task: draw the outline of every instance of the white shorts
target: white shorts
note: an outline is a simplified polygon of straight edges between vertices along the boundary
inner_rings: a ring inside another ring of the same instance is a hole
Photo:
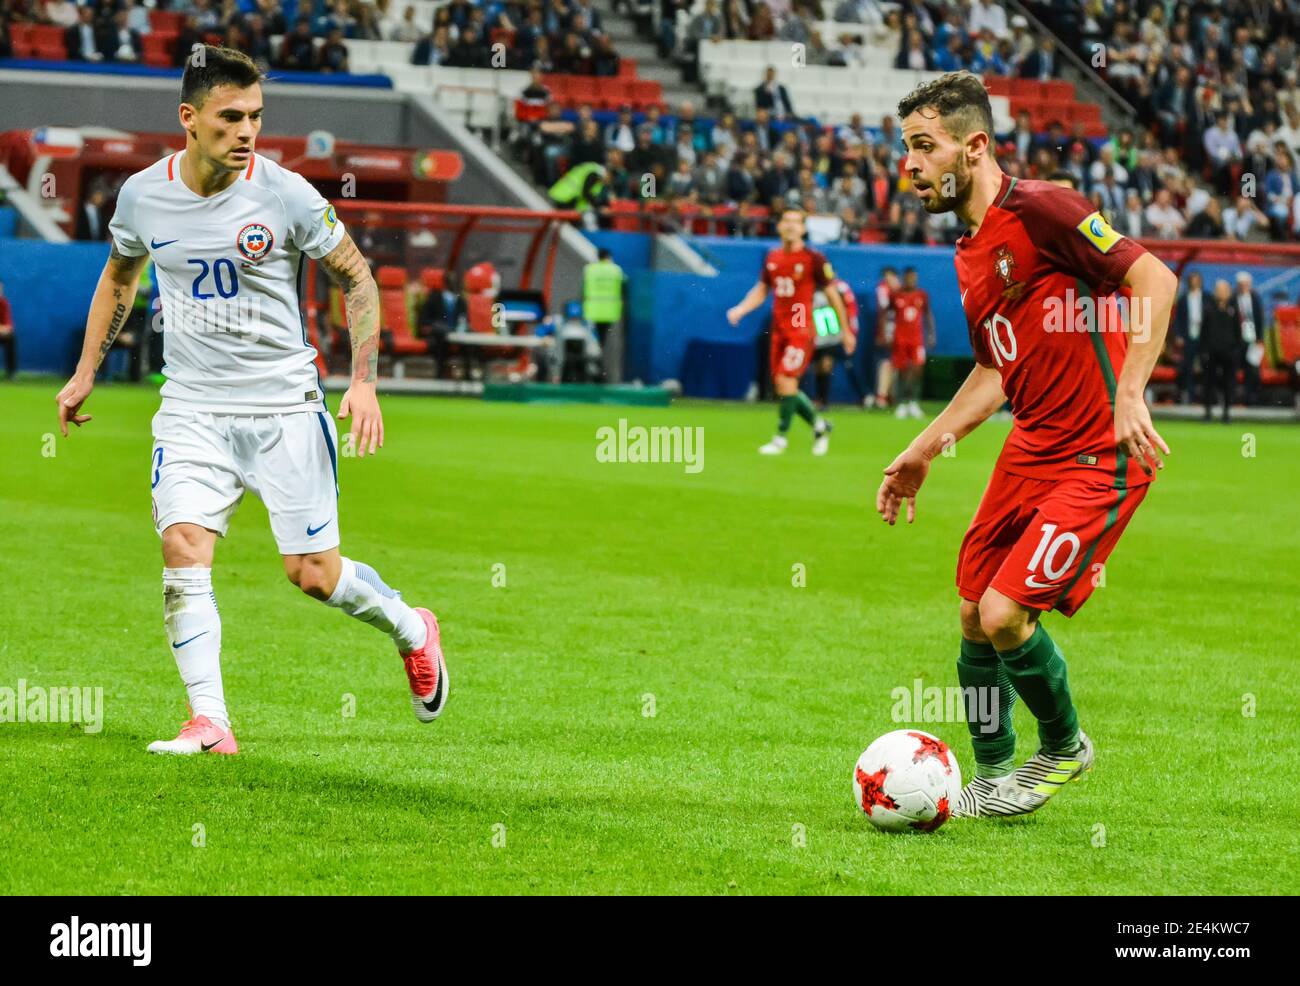
[[[251,416],[186,410],[156,412],[152,424],[154,440],[150,471],[155,528],[160,533],[175,523],[195,523],[224,536],[245,491],[250,490],[264,502],[279,551],[283,554],[305,554],[333,549],[340,544],[337,508],[337,432],[331,414],[308,411]]]

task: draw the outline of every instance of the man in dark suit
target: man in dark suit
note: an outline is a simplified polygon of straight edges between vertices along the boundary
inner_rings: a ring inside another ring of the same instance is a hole
[[[1232,293],[1232,288],[1225,279],[1216,281],[1213,297],[1204,314],[1200,340],[1200,349],[1203,365],[1203,401],[1205,409],[1205,420],[1210,421],[1216,384],[1221,387],[1223,398],[1223,422],[1229,421],[1240,351],[1240,318]]]
[[[103,32],[95,19],[95,7],[86,5],[78,8],[79,22],[66,29],[64,37],[69,59],[76,61],[101,61],[105,58],[101,50],[104,38]]]
[[[1188,276],[1186,289],[1177,301],[1174,320],[1175,334],[1180,344],[1178,383],[1180,398],[1184,403],[1192,403],[1196,367],[1200,351],[1200,342],[1205,315],[1211,303],[1210,295],[1204,290],[1202,273],[1193,270]]]
[[[754,90],[755,109],[767,109],[777,119],[794,118],[796,114],[786,87],[778,81],[775,68],[770,66],[766,70],[764,81]]]
[[[105,213],[106,196],[104,190],[97,187],[92,190],[78,209],[75,230],[75,239],[82,241],[101,241],[107,239],[108,227],[108,218]]]
[[[129,26],[127,10],[123,9],[113,14],[101,37],[100,50],[105,61],[116,62],[137,63],[141,60],[143,49],[140,33]]]
[[[1019,74],[1021,78],[1034,79],[1041,81],[1047,81],[1059,76],[1059,58],[1055,51],[1056,44],[1053,38],[1047,34],[1040,38],[1039,46],[1025,58],[1021,64]]]
[[[1242,271],[1237,274],[1236,293],[1234,299],[1238,314],[1240,330],[1240,364],[1243,370],[1246,404],[1252,405],[1258,402],[1260,395],[1260,377],[1265,329],[1265,316],[1261,298],[1258,292],[1254,291],[1252,278],[1249,273]]]

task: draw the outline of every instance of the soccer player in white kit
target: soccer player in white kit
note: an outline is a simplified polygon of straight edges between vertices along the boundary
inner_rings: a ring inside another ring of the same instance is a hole
[[[179,114],[187,146],[130,177],[123,185],[110,227],[113,246],[90,306],[83,350],[75,373],[57,397],[61,431],[92,419],[79,411],[91,392],[97,370],[129,315],[142,268],[151,257],[157,272],[165,322],[163,404],[153,420],[153,449],[149,467],[155,525],[162,539],[164,620],[168,639],[188,695],[192,715],[175,739],[150,743],[151,753],[237,753],[221,682],[221,625],[211,578],[214,549],[247,489],[264,501],[288,578],[306,593],[391,636],[404,660],[416,718],[428,723],[441,714],[449,686],[436,617],[427,609],[409,607],[369,565],[341,556],[337,506],[337,430],[329,413],[303,319],[299,288],[306,257],[316,259],[345,294],[354,371],[337,416],[351,419],[351,438],[360,457],[383,446],[383,423],[376,392],[380,320],[377,288],[366,262],[327,201],[301,176],[254,152],[263,112],[260,71],[248,57],[231,49],[203,46],[186,61]]]

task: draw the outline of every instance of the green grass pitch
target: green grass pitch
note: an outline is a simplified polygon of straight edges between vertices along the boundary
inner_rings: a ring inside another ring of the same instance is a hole
[[[871,509],[880,470],[916,431],[917,424],[841,410],[829,457],[813,460],[801,421],[784,459],[754,454],[774,426],[773,408],[680,403],[669,409],[525,406],[410,397],[385,399],[387,447],[373,460],[341,460],[343,549],[441,617],[453,689],[446,714],[430,727],[413,720],[399,660],[385,638],[302,595],[286,581],[260,503],[248,496],[217,553],[215,586],[223,620],[225,682],[241,757],[150,757],[146,742],[172,736],[184,715],[183,693],[161,626],[160,553],[149,515],[150,418],[158,396],[149,390],[103,386],[91,399],[92,424],[54,442],[56,381],[0,387],[0,685],[103,687],[105,724],[96,734],[70,724],[1,722],[0,893],[301,893],[1275,893],[1295,890],[1298,531],[1295,523],[1300,429],[1278,425],[1159,423],[1174,455],[1109,562],[1105,583],[1076,619],[1046,618],[1067,657],[1080,718],[1098,745],[1098,767],[1037,815],[1016,824],[963,820],[930,835],[885,836],[872,831],[852,800],[850,774],[857,755],[876,736],[893,728],[891,689],[954,684],[958,640],[954,556],[1008,425],[991,421],[933,469],[914,527],[886,528]],[[629,422],[704,427],[705,467],[597,462],[597,428]],[[964,723],[915,723],[953,744],[966,774],[972,767]],[[1021,757],[1034,750],[1033,720],[1018,708]]]

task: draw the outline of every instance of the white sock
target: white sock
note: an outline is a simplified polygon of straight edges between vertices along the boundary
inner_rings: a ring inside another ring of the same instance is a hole
[[[229,729],[229,720],[225,704],[220,665],[221,625],[211,581],[211,569],[204,567],[163,569],[164,619],[167,634],[194,716],[204,716],[223,729]]]
[[[375,570],[366,564],[343,558],[341,573],[335,590],[326,603],[365,623],[373,626],[390,636],[403,653],[423,646],[428,635],[423,619],[400,598],[400,594],[386,585]]]

